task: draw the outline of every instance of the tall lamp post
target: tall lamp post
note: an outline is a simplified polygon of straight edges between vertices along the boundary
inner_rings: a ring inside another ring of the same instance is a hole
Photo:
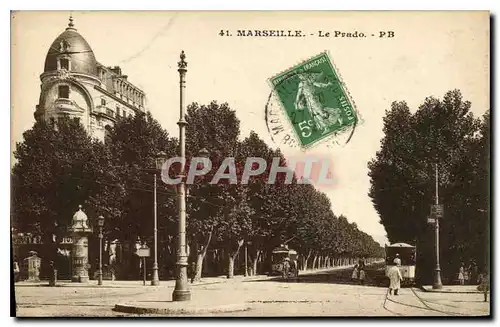
[[[99,236],[98,234],[99,240],[99,262],[98,281],[98,285],[102,285],[103,281],[102,261],[102,250],[103,230],[104,222],[104,218],[102,215],[97,218],[97,222],[99,229]]]
[[[159,285],[158,264],[158,259],[157,252],[158,247],[157,246],[158,242],[157,235],[157,173],[161,168],[166,156],[165,152],[161,152],[156,155],[155,161],[156,169],[154,173],[154,254],[153,273],[151,283],[152,286],[156,286]]]
[[[436,264],[434,272],[434,276],[433,289],[442,289],[443,285],[442,284],[440,271],[439,244],[439,223],[440,215],[435,210],[435,242],[436,260]],[[436,210],[440,202],[439,201],[438,190],[439,186],[438,177],[438,165],[436,162],[435,167],[435,198]]]
[[[186,200],[184,174],[185,176],[185,128],[187,125],[185,118],[185,105],[184,100],[186,84],[185,77],[187,70],[187,63],[185,60],[185,55],[183,50],[180,55],[180,60],[178,63],[178,70],[180,78],[180,117],[177,123],[179,127],[179,133],[180,151],[181,163],[178,176],[182,181],[178,184],[178,207],[179,213],[178,232],[177,269],[177,276],[174,290],[172,296],[173,301],[189,301],[191,298],[191,294],[188,286],[187,269],[186,234]]]

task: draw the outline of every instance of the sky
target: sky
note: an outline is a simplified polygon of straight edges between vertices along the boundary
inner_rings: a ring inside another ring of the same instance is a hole
[[[243,138],[253,130],[272,147],[279,146],[287,157],[310,155],[328,157],[332,161],[336,182],[334,187],[320,188],[331,200],[334,214],[343,214],[382,245],[387,241],[384,229],[368,195],[370,184],[367,165],[379,149],[385,112],[393,101],[405,100],[414,112],[427,96],[442,97],[446,91],[459,88],[465,99],[471,101],[474,114],[479,116],[489,108],[489,14],[485,12],[207,12],[73,12],[75,27],[91,46],[98,61],[107,66],[120,66],[131,82],[146,92],[148,109],[172,136],[178,136],[179,97],[177,63],[180,51],[185,50],[188,63],[186,101],[207,104],[213,100],[228,103],[240,119]],[[270,91],[269,78],[325,50],[329,53],[349,92],[363,121],[347,145],[330,147],[323,143],[305,152],[272,141],[266,126],[264,110]],[[11,147],[21,140],[23,131],[31,128],[34,122],[33,114],[39,97],[40,81],[46,54],[52,42],[67,27],[69,12],[14,12],[11,17],[12,62]],[[308,36],[299,38],[253,37],[237,37],[237,31],[250,29],[301,30]],[[365,33],[365,38],[317,37],[319,31]],[[394,38],[378,38],[380,31],[394,31]],[[219,36],[220,30],[229,31],[234,36]]]

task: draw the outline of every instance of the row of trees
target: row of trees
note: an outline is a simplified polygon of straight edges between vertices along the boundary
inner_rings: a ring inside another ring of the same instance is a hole
[[[471,103],[463,100],[460,91],[454,90],[446,93],[442,100],[429,96],[413,114],[405,102],[394,102],[384,118],[384,136],[380,150],[369,164],[369,173],[371,180],[370,196],[385,228],[390,242],[407,242],[417,244],[418,250],[417,273],[422,280],[430,281],[435,258],[433,249],[434,243],[433,225],[429,225],[426,218],[430,213],[430,205],[435,203],[435,164],[439,167],[439,202],[444,204],[444,216],[440,223],[440,237],[441,265],[445,278],[449,280],[455,279],[461,262],[468,264],[468,260],[475,260],[481,269],[488,264],[489,252],[489,219],[490,197],[489,190],[490,168],[490,116],[488,110],[480,119],[474,117],[470,111]]]
[[[301,254],[301,264],[303,268],[346,263],[347,259],[357,257],[383,257],[383,250],[378,243],[343,216],[335,216],[328,198],[309,184],[299,184],[294,176],[291,184],[285,183],[285,174],[279,174],[276,184],[267,184],[265,177],[252,177],[247,185],[224,183],[211,184],[207,182],[219,167],[216,163],[227,157],[234,157],[239,175],[247,157],[265,157],[269,167],[273,157],[280,158],[281,165],[286,166],[286,160],[279,150],[270,149],[254,132],[240,141],[239,120],[227,104],[213,102],[208,105],[191,104],[187,112],[187,158],[193,157],[203,148],[208,149],[214,166],[204,178],[198,178],[188,187],[187,210],[187,237],[190,250],[190,260],[196,263],[196,279],[201,277],[204,259],[209,249],[222,249],[225,255],[227,277],[233,277],[235,260],[244,244],[248,249],[251,274],[266,269],[265,263],[258,267],[264,256],[268,260],[273,248],[286,242]],[[111,130],[105,144],[90,138],[77,120],[61,119],[56,126],[40,121],[24,134],[24,142],[18,144],[15,154],[17,161],[12,171],[12,224],[19,231],[43,233],[46,240],[68,227],[76,207],[82,203],[89,217],[106,216],[106,238],[132,243],[138,238],[151,239],[153,228],[153,177],[156,155],[162,150],[170,158],[178,154],[178,140],[168,134],[149,113],[119,120]],[[177,216],[177,200],[175,186],[158,182],[158,230],[162,246],[160,258],[174,265]]]

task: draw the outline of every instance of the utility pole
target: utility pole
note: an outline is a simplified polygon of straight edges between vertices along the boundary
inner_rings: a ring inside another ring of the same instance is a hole
[[[154,253],[153,274],[151,284],[153,286],[158,286],[159,284],[158,266],[157,243],[158,243],[157,236],[157,179],[156,172],[155,170],[154,177]]]
[[[248,255],[247,249],[248,245],[248,242],[246,242],[245,245],[245,269],[244,276],[247,277],[248,277],[248,263],[247,259]]]
[[[440,268],[439,251],[439,216],[436,210],[435,219],[435,246],[436,264],[434,272],[434,276],[433,289],[442,289],[443,286],[441,280]],[[438,191],[439,187],[438,176],[438,165],[436,162],[435,167],[435,203],[437,208],[439,204],[439,198]]]

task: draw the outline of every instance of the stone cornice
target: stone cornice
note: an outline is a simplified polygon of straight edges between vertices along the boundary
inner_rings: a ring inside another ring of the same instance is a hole
[[[99,79],[95,76],[86,74],[69,71],[68,74],[70,77],[80,81],[87,81],[99,84],[101,83]],[[62,71],[52,71],[50,72],[41,73],[40,78],[43,83],[46,79],[53,77],[51,78],[59,78],[60,76],[60,72]]]

